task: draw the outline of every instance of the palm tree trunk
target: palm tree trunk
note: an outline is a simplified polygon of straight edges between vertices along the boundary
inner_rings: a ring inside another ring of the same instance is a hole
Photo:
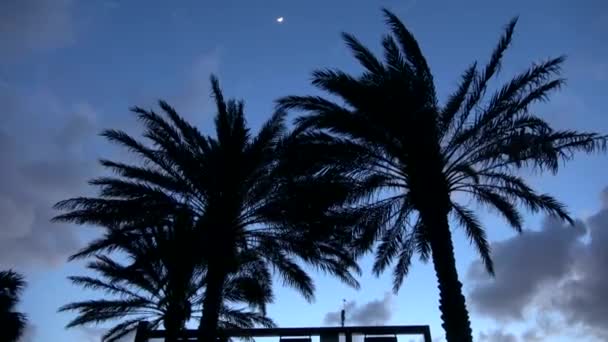
[[[176,331],[173,329],[166,329],[166,331],[165,342],[177,342],[178,340],[177,331]]]
[[[435,213],[422,218],[428,223],[427,227],[432,231],[430,238],[431,244],[431,252],[435,271],[438,282],[439,296],[440,296],[439,307],[441,313],[442,325],[446,334],[446,338],[448,342],[473,342],[472,331],[468,312],[466,307],[465,298],[462,292],[462,285],[458,278],[454,253],[454,249],[447,217],[446,213],[439,214]]]
[[[181,329],[180,324],[181,321],[179,317],[180,313],[176,311],[176,308],[170,304],[170,305],[164,319],[163,323],[165,330],[165,342],[178,342],[178,335]]]
[[[169,317],[167,318],[166,318],[164,323],[165,329],[165,342],[177,342],[178,340],[179,325],[173,317]]]
[[[225,271],[220,267],[209,265],[207,272],[207,279],[205,293],[205,297],[203,301],[202,317],[198,329],[198,340],[201,342],[217,342],[218,333],[217,328],[219,319],[219,315],[222,303],[222,295],[224,283],[227,275]]]

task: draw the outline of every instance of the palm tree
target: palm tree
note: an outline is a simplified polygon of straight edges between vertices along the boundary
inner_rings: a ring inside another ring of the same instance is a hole
[[[515,172],[524,167],[557,173],[560,162],[570,160],[576,151],[589,152],[605,148],[606,137],[597,134],[555,130],[533,112],[531,105],[544,100],[565,82],[558,76],[564,57],[554,58],[532,66],[499,88],[489,97],[485,97],[490,79],[497,73],[504,53],[511,41],[517,19],[510,22],[486,66],[479,68],[475,62],[464,72],[459,86],[443,106],[438,104],[432,74],[415,38],[392,12],[383,10],[391,33],[382,40],[384,56],[381,60],[349,33],[342,36],[365,71],[356,77],[339,70],[329,69],[314,71],[311,83],[321,90],[338,98],[341,103],[317,96],[288,96],[277,101],[279,110],[297,109],[307,113],[297,119],[294,133],[295,153],[290,162],[293,169],[308,166],[308,173],[317,176],[342,175],[343,189],[351,189],[341,206],[337,202],[332,214],[349,217],[362,251],[369,249],[378,239],[373,270],[377,275],[394,263],[394,291],[398,289],[409,269],[413,254],[417,252],[423,261],[432,260],[438,282],[441,316],[448,341],[472,341],[472,334],[468,313],[457,272],[449,223],[450,216],[461,226],[479,253],[488,271],[494,274],[489,246],[484,230],[474,212],[454,194],[459,192],[497,212],[517,231],[521,231],[522,217],[519,204],[535,213],[541,211],[572,222],[563,205],[549,195],[536,192]]]
[[[15,342],[23,335],[27,321],[27,317],[23,313],[15,312],[15,307],[19,301],[19,298],[26,284],[24,280],[23,276],[12,270],[0,271],[0,328],[0,341]]]
[[[146,321],[152,330],[164,324],[167,341],[175,342],[188,321],[200,315],[204,289],[200,285],[205,283],[205,267],[197,264],[188,257],[194,245],[189,224],[182,219],[170,228],[164,227],[149,229],[144,232],[109,229],[105,235],[74,255],[73,259],[93,256],[94,260],[88,263],[87,268],[99,275],[98,277],[84,276],[69,277],[73,283],[88,289],[101,290],[117,297],[111,299],[89,300],[69,304],[62,307],[59,311],[75,311],[79,314],[67,327],[73,327],[93,323],[97,324],[127,318],[107,331],[102,338],[103,341],[116,341],[136,328],[139,322]],[[220,313],[219,327],[250,328],[256,326],[274,327],[274,322],[265,316],[265,305],[272,301],[271,276],[264,264],[258,260],[241,258],[242,266],[237,273],[229,275],[223,290],[223,304]],[[101,253],[117,251],[130,262],[124,265]]]
[[[67,211],[54,219],[59,221],[125,228],[154,226],[177,211],[187,211],[195,223],[199,254],[191,256],[206,266],[205,293],[199,331],[202,340],[215,342],[217,324],[222,302],[222,290],[229,275],[239,270],[239,255],[249,255],[263,261],[280,275],[285,283],[295,288],[309,300],[313,298],[314,286],[312,280],[298,262],[303,262],[334,275],[353,286],[359,285],[350,272],[359,270],[349,251],[340,243],[347,239],[340,230],[327,229],[321,220],[312,223],[304,220],[298,209],[298,200],[294,189],[306,190],[279,169],[278,157],[283,149],[285,133],[284,112],[275,112],[254,137],[246,126],[243,102],[224,99],[218,80],[212,76],[211,83],[217,109],[215,120],[216,137],[207,137],[186,121],[167,103],[160,101],[164,115],[138,108],[132,109],[145,127],[144,137],[150,142],[151,147],[119,130],[107,130],[103,134],[108,140],[132,151],[141,158],[142,164],[128,164],[102,160],[101,164],[119,176],[94,179],[91,183],[100,189],[98,197],[79,197],[60,202],[55,207]],[[319,205],[305,209],[313,214]]]

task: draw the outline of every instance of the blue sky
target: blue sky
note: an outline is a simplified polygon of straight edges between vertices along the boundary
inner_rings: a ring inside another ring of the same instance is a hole
[[[549,102],[536,108],[555,126],[608,132],[604,103],[608,90],[608,4],[601,0],[569,1],[418,1],[414,0],[252,1],[160,1],[8,0],[0,3],[0,94],[4,109],[0,117],[0,155],[4,162],[0,184],[0,267],[14,267],[27,275],[29,283],[22,306],[32,322],[27,341],[81,341],[98,336],[98,329],[63,329],[72,314],[55,312],[58,307],[72,300],[96,295],[71,286],[65,276],[82,273],[82,265],[65,263],[66,257],[96,233],[91,229],[49,224],[54,201],[88,192],[85,180],[100,173],[94,161],[100,157],[126,158],[125,154],[109,147],[95,134],[107,127],[138,131],[127,109],[134,105],[149,107],[163,97],[205,132],[211,128],[213,111],[209,104],[208,74],[217,73],[227,96],[244,98],[250,125],[256,128],[271,112],[274,100],[282,95],[310,93],[309,74],[316,67],[337,67],[355,72],[359,70],[339,37],[341,31],[351,32],[377,52],[384,29],[380,7],[392,9],[415,34],[429,62],[442,98],[454,88],[462,71],[474,60],[485,63],[505,24],[515,15],[520,16],[514,40],[498,80],[505,80],[534,61],[563,54],[569,56],[563,73],[569,84]],[[461,234],[455,234],[458,265],[472,313],[473,328],[480,341],[554,341],[576,339],[592,341],[605,337],[608,313],[601,311],[606,299],[592,297],[608,286],[608,274],[593,268],[597,259],[608,260],[597,245],[608,241],[601,227],[608,229],[602,191],[608,184],[606,156],[578,156],[556,176],[526,175],[542,191],[552,193],[565,202],[576,217],[582,219],[579,232],[536,216],[527,220],[528,233],[517,237],[489,213],[483,215],[491,240],[496,242],[497,282],[476,275],[476,257]],[[431,265],[417,263],[397,296],[385,296],[391,287],[389,274],[376,279],[369,272],[370,258],[365,258],[361,290],[356,291],[322,275],[315,275],[318,290],[316,303],[308,304],[290,289],[277,288],[277,300],[268,313],[282,326],[323,325],[326,313],[340,309],[343,298],[351,302],[352,315],[375,312],[384,324],[430,324],[435,337],[441,337],[436,285]],[[490,302],[487,293],[506,299],[502,303]],[[586,287],[590,290],[581,295],[572,289]],[[352,324],[370,322],[352,319]],[[555,299],[547,293],[559,293]]]

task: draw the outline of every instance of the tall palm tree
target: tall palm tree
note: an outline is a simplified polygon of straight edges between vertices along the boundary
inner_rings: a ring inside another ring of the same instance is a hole
[[[128,164],[102,160],[102,165],[115,172],[117,176],[95,179],[91,183],[99,188],[99,197],[81,197],[59,202],[56,207],[67,212],[54,219],[60,221],[127,228],[152,226],[177,211],[187,211],[195,223],[200,253],[192,256],[206,266],[205,293],[199,331],[202,340],[215,342],[217,324],[223,296],[222,291],[229,274],[236,273],[239,267],[239,255],[249,255],[263,261],[280,275],[286,284],[295,288],[308,299],[313,299],[314,286],[312,280],[298,262],[304,262],[336,276],[352,286],[359,285],[350,271],[359,271],[351,253],[340,243],[347,239],[340,230],[327,229],[322,221],[311,222],[303,218],[298,209],[298,197],[293,190],[309,191],[295,183],[288,174],[277,171],[285,135],[284,112],[277,112],[263,124],[257,135],[253,137],[246,125],[243,102],[224,99],[218,80],[212,76],[211,81],[217,112],[215,119],[215,137],[204,136],[165,102],[159,102],[164,115],[138,108],[132,109],[145,127],[144,137],[152,144],[147,145],[122,131],[108,130],[102,134],[109,140],[132,151],[141,158],[142,164]],[[317,211],[318,204],[305,210],[311,213]]]
[[[88,263],[87,268],[96,273],[99,277],[83,276],[69,277],[73,283],[89,289],[101,290],[117,297],[111,299],[89,300],[69,304],[62,307],[59,311],[76,311],[79,315],[69,323],[68,327],[126,319],[108,330],[102,337],[102,341],[116,341],[136,328],[139,322],[146,321],[153,330],[163,324],[166,331],[166,341],[175,342],[189,320],[200,316],[205,280],[205,267],[195,263],[193,259],[188,257],[194,244],[189,226],[184,220],[175,220],[179,223],[171,228],[164,227],[149,229],[144,232],[109,229],[105,235],[74,255],[72,259],[93,256],[94,260]],[[223,302],[219,320],[219,327],[250,328],[256,326],[273,327],[274,323],[265,316],[265,305],[272,301],[271,276],[264,264],[258,260],[241,258],[242,266],[237,273],[230,274],[223,289]],[[117,251],[130,262],[122,264],[100,253]]]
[[[490,249],[484,230],[474,212],[455,195],[458,191],[472,199],[495,210],[518,232],[522,227],[521,205],[535,213],[541,211],[571,221],[563,205],[549,195],[536,192],[516,172],[523,167],[556,173],[561,161],[569,160],[576,151],[591,152],[605,147],[606,137],[598,134],[556,130],[535,114],[531,105],[544,100],[565,82],[558,77],[563,56],[533,65],[486,97],[489,82],[499,69],[503,55],[511,41],[517,19],[510,22],[486,66],[480,69],[475,62],[464,72],[460,84],[444,105],[438,105],[432,74],[415,38],[392,12],[383,10],[390,32],[382,41],[384,58],[380,59],[349,33],[342,36],[364,70],[363,74],[354,76],[339,70],[327,69],[313,72],[312,84],[321,90],[338,98],[340,102],[317,96],[288,96],[277,101],[279,110],[297,109],[307,113],[297,119],[293,140],[297,142],[291,168],[309,167],[307,173],[318,176],[340,175],[350,193],[332,210],[335,215],[350,216],[352,227],[363,250],[370,249],[376,240],[374,273],[379,274],[394,262],[394,291],[398,289],[409,269],[413,254],[417,252],[423,261],[432,260],[438,282],[441,316],[448,341],[472,341],[469,317],[456,268],[449,217],[462,227],[484,262],[488,272],[493,273]]]
[[[27,317],[23,313],[15,312],[15,307],[19,301],[22,292],[26,284],[23,276],[12,270],[0,271],[0,341],[15,342],[23,335],[27,321]]]

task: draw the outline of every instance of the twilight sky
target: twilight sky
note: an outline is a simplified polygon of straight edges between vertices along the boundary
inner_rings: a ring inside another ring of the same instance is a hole
[[[255,127],[270,114],[275,99],[282,95],[310,93],[309,74],[316,67],[339,67],[351,71],[359,70],[338,36],[341,31],[350,32],[378,52],[380,37],[385,31],[379,9],[384,6],[394,11],[416,35],[433,71],[441,98],[453,90],[462,71],[474,60],[485,63],[504,26],[515,14],[520,17],[512,47],[507,54],[500,76],[503,81],[535,61],[562,54],[569,56],[564,72],[568,85],[537,110],[556,126],[608,132],[605,101],[608,90],[608,3],[602,0],[483,1],[393,0],[224,1],[56,0],[0,0],[0,148],[0,268],[13,267],[26,274],[29,284],[21,307],[32,321],[24,341],[95,341],[102,328],[63,329],[72,314],[55,312],[58,307],[73,300],[100,296],[69,285],[65,276],[83,273],[82,264],[65,262],[67,256],[96,234],[96,230],[48,223],[54,201],[89,192],[85,180],[100,173],[95,161],[99,157],[124,158],[128,155],[109,147],[97,134],[103,127],[138,131],[127,109],[134,105],[149,107],[162,97],[205,132],[211,128],[213,111],[209,104],[208,77],[213,72],[219,76],[226,95],[245,99],[249,124]],[[579,156],[556,176],[527,174],[532,184],[564,201],[580,223],[573,228],[540,216],[528,216],[525,234],[516,235],[490,213],[482,215],[493,245],[497,278],[488,279],[462,233],[455,234],[459,272],[464,284],[476,338],[480,341],[604,341],[608,339],[608,248],[608,201],[607,156]],[[431,265],[416,264],[398,295],[390,295],[390,273],[377,279],[370,274],[370,258],[365,258],[361,290],[356,291],[322,275],[316,275],[317,300],[309,305],[292,290],[276,287],[277,300],[268,311],[280,326],[334,324],[343,299],[347,301],[349,324],[429,324],[438,342],[442,340],[435,280]]]

